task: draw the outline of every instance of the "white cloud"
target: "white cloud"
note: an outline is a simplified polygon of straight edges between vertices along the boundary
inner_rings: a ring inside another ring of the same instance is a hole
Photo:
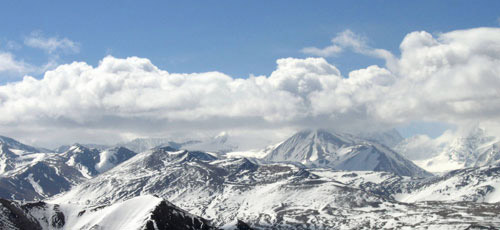
[[[301,51],[303,53],[323,57],[335,56],[343,51],[347,48],[351,49],[359,53],[365,53],[370,49],[367,44],[367,40],[366,38],[352,32],[352,31],[348,29],[339,33],[333,38],[331,40],[332,45],[328,46],[324,48],[310,47],[303,48]]]
[[[500,120],[500,28],[478,28],[440,34],[435,36],[425,32],[414,32],[407,35],[401,44],[401,57],[397,58],[389,54],[393,60],[385,67],[373,66],[353,71],[346,77],[341,75],[338,69],[322,58],[311,58],[303,59],[287,58],[277,60],[277,69],[268,76],[258,76],[245,79],[234,78],[219,72],[193,73],[170,73],[155,66],[147,59],[135,57],[120,59],[108,56],[96,67],[80,62],[63,65],[45,73],[43,79],[25,78],[21,81],[0,87],[0,128],[22,132],[52,133],[62,138],[77,137],[75,132],[92,133],[101,138],[111,138],[122,133],[132,136],[156,136],[181,130],[187,132],[197,132],[201,130],[252,129],[274,130],[307,127],[317,127],[353,130],[372,128],[374,124],[387,128],[399,124],[416,120],[445,122],[459,125],[475,120],[497,124]],[[384,52],[369,47],[350,32],[337,35],[337,44],[362,52]],[[36,138],[54,138],[51,134]]]
[[[302,53],[322,57],[327,57],[334,56],[342,52],[342,48],[340,46],[336,45],[332,45],[324,48],[310,47],[306,47],[301,50]]]
[[[366,45],[367,40],[366,38],[354,33],[350,30],[346,30],[342,32],[337,34],[337,36],[332,39],[331,42],[338,45],[342,47],[351,48],[356,51],[361,52],[367,49],[367,43]]]
[[[32,68],[30,65],[25,63],[25,62],[18,60],[16,60],[13,54],[6,52],[0,52],[0,73],[3,72],[22,74],[29,72]]]
[[[307,54],[322,57],[326,57],[335,56],[347,49],[349,49],[357,53],[378,58],[384,59],[387,63],[388,66],[392,66],[395,59],[393,55],[389,51],[382,49],[377,49],[370,47],[367,43],[368,39],[351,31],[352,30],[347,29],[339,33],[333,38],[331,40],[332,45],[328,46],[324,48],[310,47],[303,48],[300,52]]]
[[[80,44],[71,40],[67,38],[50,37],[46,37],[40,32],[34,32],[29,36],[24,39],[24,44],[30,47],[37,48],[44,50],[50,54],[57,52],[55,51],[60,51],[72,53],[78,53],[80,50]]]

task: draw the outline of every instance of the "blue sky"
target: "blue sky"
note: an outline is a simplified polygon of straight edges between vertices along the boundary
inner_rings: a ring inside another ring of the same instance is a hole
[[[4,1],[0,5],[0,110],[4,116],[0,118],[0,128],[7,131],[9,136],[29,138],[29,142],[54,145],[50,141],[54,136],[41,140],[39,134],[57,130],[62,141],[85,140],[96,143],[106,136],[107,143],[135,137],[165,135],[157,128],[205,127],[215,132],[253,127],[258,130],[263,128],[295,130],[308,125],[337,128],[347,124],[355,125],[357,130],[370,122],[389,127],[398,127],[405,137],[424,132],[433,137],[439,136],[444,130],[480,120],[493,121],[500,117],[500,108],[485,106],[498,98],[495,85],[498,79],[495,50],[499,43],[500,1],[213,1]],[[166,70],[170,73],[187,73],[182,80],[187,89],[163,82],[164,73],[157,73],[150,81],[165,84],[155,90],[141,85],[117,85],[116,79],[125,79],[147,68]],[[21,81],[26,74],[40,80],[47,71],[76,61],[89,64],[93,68],[84,70],[78,65],[71,65],[66,69],[60,67],[48,81]],[[457,84],[436,91],[432,88],[450,83],[446,78],[450,72],[456,73]],[[217,83],[213,91],[197,94],[197,86]],[[356,75],[346,83],[331,84],[330,79],[347,78],[354,69]],[[64,87],[82,88],[73,98],[65,94]],[[116,101],[117,93],[124,98],[143,99],[142,104],[131,101]],[[271,97],[278,97],[288,95],[281,102],[266,104]],[[232,113],[215,113],[218,103]],[[195,73],[199,73],[214,82],[200,82]],[[260,83],[252,79],[250,75],[267,76]],[[167,98],[149,107],[143,105],[159,98]],[[178,114],[201,113],[186,120]],[[442,71],[421,77],[420,71],[432,72],[437,69]],[[403,41],[409,41],[406,51],[399,50]],[[120,73],[118,66],[130,71],[128,75]],[[100,79],[103,72],[116,78]],[[429,55],[419,55],[427,49],[435,50]],[[133,55],[145,59],[124,59]],[[490,62],[476,65],[476,59]],[[209,71],[217,71],[226,75],[209,74]],[[195,95],[176,97],[187,92]],[[46,101],[58,101],[54,104],[42,104]],[[205,104],[199,102],[214,97]],[[221,91],[228,95],[212,94]],[[390,87],[390,95],[383,88]],[[463,66],[472,71],[463,72]],[[393,66],[385,65],[393,60]],[[30,121],[38,127],[29,126]],[[108,55],[115,57],[103,60]]]
[[[108,54],[118,57],[136,56],[149,58],[156,65],[171,72],[193,72],[220,71],[235,77],[246,77],[250,74],[267,75],[276,68],[276,59],[284,57],[306,57],[300,51],[303,47],[328,45],[330,39],[343,30],[349,29],[366,37],[372,46],[389,50],[397,54],[399,44],[406,34],[413,31],[423,30],[433,33],[484,26],[498,26],[500,2],[496,1],[358,1],[354,4],[350,1],[257,1],[66,1],[53,1],[49,3],[41,1],[5,1],[0,8],[0,50],[8,50],[5,43],[12,41],[22,45],[24,38],[35,32],[43,33],[45,37],[67,38],[80,44],[80,52],[59,55],[58,63],[68,63],[74,61],[83,61],[95,65]],[[341,56],[327,58],[344,73],[373,64],[384,64],[381,60],[344,52]],[[18,58],[32,64],[41,65],[47,62],[47,54],[39,50],[21,46],[11,52]]]

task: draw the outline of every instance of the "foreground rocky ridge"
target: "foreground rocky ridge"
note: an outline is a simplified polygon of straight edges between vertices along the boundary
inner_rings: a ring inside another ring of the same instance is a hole
[[[170,203],[154,196],[140,196],[132,199],[107,206],[83,206],[67,204],[57,204],[41,202],[21,204],[17,202],[0,199],[0,207],[1,217],[0,225],[1,229],[34,229],[79,229],[83,230],[88,229],[142,229],[146,230],[161,229],[184,230],[215,230],[216,228],[211,226],[207,220],[190,214]]]

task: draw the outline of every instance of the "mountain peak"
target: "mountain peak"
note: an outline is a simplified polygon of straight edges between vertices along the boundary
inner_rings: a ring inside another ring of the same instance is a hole
[[[298,162],[308,166],[317,167],[327,167],[344,170],[359,170],[364,171],[369,170],[393,172],[399,175],[408,176],[425,176],[429,174],[402,156],[381,144],[376,142],[370,141],[347,134],[337,133],[332,133],[322,129],[316,130],[304,130],[300,131],[274,148],[270,150],[268,154],[264,159],[270,161]]]
[[[0,135],[0,143],[2,143],[9,147],[10,148],[22,150],[27,152],[36,153],[41,152],[40,150],[36,148],[22,143],[12,138]]]

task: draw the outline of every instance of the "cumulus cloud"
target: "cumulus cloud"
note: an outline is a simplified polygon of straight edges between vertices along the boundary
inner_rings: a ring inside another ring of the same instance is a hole
[[[50,54],[52,54],[57,51],[61,51],[71,53],[78,53],[80,50],[80,44],[71,40],[67,38],[50,37],[46,37],[40,32],[34,32],[29,36],[24,39],[24,44],[30,47],[42,49],[43,50]]]
[[[201,132],[201,130],[252,129],[272,130],[311,127],[333,128],[347,131],[381,127],[386,128],[416,120],[446,122],[452,124],[460,124],[476,120],[498,124],[500,116],[500,28],[477,28],[434,35],[422,31],[408,34],[400,44],[401,56],[397,58],[388,53],[393,60],[384,67],[373,66],[353,71],[343,76],[338,69],[322,58],[286,58],[277,60],[277,68],[268,76],[252,76],[246,79],[234,78],[220,72],[192,73],[170,73],[155,66],[148,59],[133,57],[121,59],[110,56],[105,57],[96,68],[81,61],[59,66],[53,70],[47,71],[42,79],[26,77],[21,81],[0,87],[0,127],[4,130],[37,130],[68,138],[68,133],[93,133],[102,139],[123,134],[127,136],[156,136],[181,130],[188,132]],[[357,52],[378,53],[377,49],[369,48],[363,40],[348,31],[334,38],[335,44],[353,49]]]
[[[395,83],[387,97],[394,98],[398,100],[384,100],[380,102],[380,107],[388,109],[393,113],[384,113],[382,109],[377,114],[388,119],[414,119],[419,117],[452,122],[457,122],[465,120],[494,120],[499,118],[500,110],[500,38],[500,28],[477,28],[468,30],[462,30],[441,34],[435,37],[425,31],[409,33],[401,43],[401,57],[390,71],[396,74],[400,79]]]

